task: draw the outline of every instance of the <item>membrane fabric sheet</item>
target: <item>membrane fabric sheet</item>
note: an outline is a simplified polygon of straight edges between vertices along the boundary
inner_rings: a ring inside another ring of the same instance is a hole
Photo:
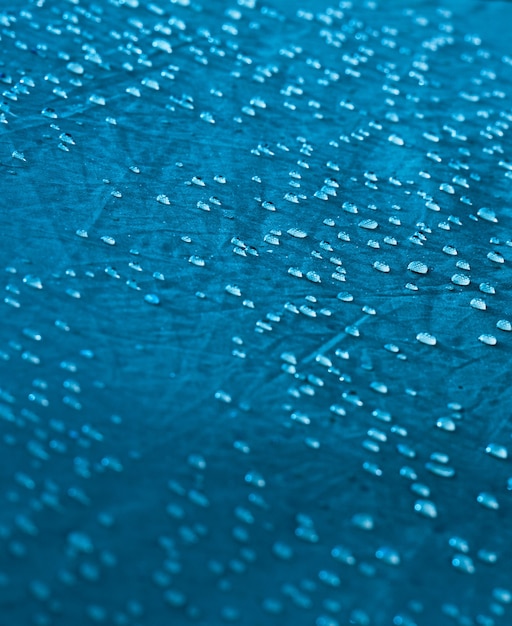
[[[1,321],[0,337],[0,625],[214,626],[231,623],[249,626],[506,626],[512,624],[512,388],[510,382],[512,337],[512,107],[511,3],[503,2],[364,2],[220,0],[17,1],[0,6]]]

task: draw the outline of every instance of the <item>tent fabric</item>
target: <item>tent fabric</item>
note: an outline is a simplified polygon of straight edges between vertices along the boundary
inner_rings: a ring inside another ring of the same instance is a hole
[[[377,2],[172,0],[39,1],[5,4],[0,15],[1,144],[2,322],[0,329],[1,504],[0,511],[0,624],[162,626],[170,624],[441,626],[505,626],[512,623],[510,417],[512,202],[510,3],[500,2]]]

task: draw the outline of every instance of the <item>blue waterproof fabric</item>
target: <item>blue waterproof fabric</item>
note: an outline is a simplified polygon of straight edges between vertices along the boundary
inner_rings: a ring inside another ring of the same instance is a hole
[[[2,296],[0,338],[0,625],[245,625],[504,626],[512,624],[512,514],[511,425],[512,99],[511,3],[503,2],[380,2],[168,0],[20,1],[0,7],[0,75],[3,91],[0,119]]]

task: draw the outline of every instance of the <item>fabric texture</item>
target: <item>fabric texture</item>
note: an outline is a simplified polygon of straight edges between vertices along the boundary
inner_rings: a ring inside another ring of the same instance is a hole
[[[2,6],[0,35],[2,98],[0,114],[2,311],[0,331],[0,428],[2,457],[0,479],[0,626],[92,624],[143,626],[238,623],[242,625],[504,626],[512,624],[512,528],[511,413],[512,107],[511,4],[504,2],[364,2],[216,0],[21,1]]]

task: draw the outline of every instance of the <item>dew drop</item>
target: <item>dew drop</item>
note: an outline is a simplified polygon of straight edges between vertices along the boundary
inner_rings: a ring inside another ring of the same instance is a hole
[[[470,277],[466,275],[460,274],[454,274],[451,278],[452,283],[453,283],[460,286],[466,286],[470,284]]]
[[[390,269],[389,265],[381,261],[375,261],[373,265],[374,269],[384,273],[389,273]]]
[[[490,443],[485,450],[486,453],[497,458],[504,460],[508,458],[508,449],[503,445],[495,443]]]
[[[165,205],[170,205],[170,201],[168,197],[166,195],[162,194],[161,194],[156,197],[157,202],[158,202]]]
[[[33,288],[38,289],[42,289],[43,285],[41,280],[39,277],[32,275],[28,274],[30,275],[26,275],[23,279],[23,283],[24,283]]]
[[[475,567],[472,559],[468,556],[464,554],[456,554],[453,558],[451,562],[453,567],[457,570],[463,573],[468,574],[475,574]]]
[[[428,267],[425,263],[418,261],[414,261],[410,263],[409,264],[407,268],[407,269],[412,272],[419,274],[426,274],[428,271]]]
[[[498,343],[496,337],[490,334],[481,334],[478,338],[480,342],[490,346],[494,346]]]
[[[496,327],[501,330],[509,332],[512,331],[512,324],[509,320],[501,319],[496,323]]]
[[[484,207],[483,207],[478,210],[477,215],[481,218],[489,222],[493,223],[497,223],[499,221],[498,220],[495,213],[492,209]]]
[[[77,75],[83,75],[84,73],[84,69],[82,65],[76,62],[69,62],[66,67],[67,67],[68,71]]]
[[[456,425],[454,421],[450,418],[448,417],[443,417],[439,419],[438,419],[436,423],[437,427],[448,432],[454,432],[456,429]]]
[[[398,551],[390,547],[382,547],[377,550],[375,554],[376,558],[389,565],[398,566],[401,561]]]
[[[486,508],[493,510],[497,510],[500,508],[498,502],[496,498],[493,494],[482,492],[477,496],[477,502]]]
[[[431,500],[420,499],[416,501],[414,506],[414,510],[419,514],[425,517],[434,519],[438,515],[436,506]]]
[[[496,251],[492,251],[487,254],[487,257],[489,260],[498,264],[504,264],[505,260],[502,254]]]
[[[473,298],[470,302],[470,306],[473,308],[480,310],[486,310],[487,306],[484,300],[480,298]]]
[[[416,336],[417,341],[426,345],[428,345],[433,346],[437,344],[437,339],[432,335],[428,333],[424,332],[419,332]]]

